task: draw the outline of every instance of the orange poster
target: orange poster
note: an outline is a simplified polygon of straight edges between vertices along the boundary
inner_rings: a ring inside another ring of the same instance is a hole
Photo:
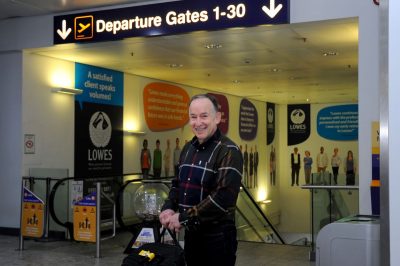
[[[44,229],[43,228],[44,222],[43,224],[44,216],[44,205],[43,201],[39,198],[32,192],[25,188],[24,189],[24,194],[22,216],[22,235],[26,237],[30,237],[39,238],[43,236]]]
[[[149,129],[156,132],[161,131],[165,131],[182,127],[188,122],[188,110],[189,96],[185,90],[177,86],[159,82],[155,82],[147,85],[144,89],[143,95],[144,111],[145,120]]]
[[[96,242],[96,196],[94,192],[88,196],[84,197],[85,198],[75,204],[73,213],[74,235],[74,240],[78,241],[89,242]]]

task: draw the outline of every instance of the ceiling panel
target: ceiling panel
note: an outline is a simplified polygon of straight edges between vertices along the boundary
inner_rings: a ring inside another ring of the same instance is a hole
[[[235,95],[248,98],[279,103],[332,102],[356,102],[358,91],[358,22],[356,18],[307,23],[239,28],[217,31],[201,31],[173,36],[128,38],[120,41],[75,45],[71,44],[29,50],[31,53],[118,70],[128,73]],[[115,0],[83,1],[24,0],[0,0],[0,18],[52,14],[90,8],[121,4],[143,3],[148,4],[156,1],[137,0],[139,1]],[[218,49],[205,49],[206,44],[217,44],[222,47]],[[323,56],[324,53],[337,53],[333,56]],[[182,67],[172,68],[171,63]]]

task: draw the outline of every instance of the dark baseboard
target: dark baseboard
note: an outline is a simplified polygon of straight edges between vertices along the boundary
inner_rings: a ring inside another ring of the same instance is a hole
[[[14,228],[0,227],[0,235],[19,236],[20,232],[20,229],[18,228]],[[48,233],[48,237],[51,238],[55,239],[64,240],[65,238],[65,232],[55,231],[51,231]]]
[[[0,227],[0,234],[3,235],[15,236],[19,236],[20,229],[18,228],[12,228],[4,227]]]

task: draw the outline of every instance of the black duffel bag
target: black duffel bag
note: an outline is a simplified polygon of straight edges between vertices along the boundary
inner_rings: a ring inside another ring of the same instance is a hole
[[[173,244],[164,243],[163,237],[167,228],[163,228],[160,239],[154,243],[148,243],[144,244],[140,247],[131,251],[132,253],[125,257],[123,261],[121,266],[135,266],[139,265],[144,266],[150,265],[169,266],[185,266],[184,252],[182,248],[176,238],[174,233],[169,230],[168,231],[171,236],[173,240]]]

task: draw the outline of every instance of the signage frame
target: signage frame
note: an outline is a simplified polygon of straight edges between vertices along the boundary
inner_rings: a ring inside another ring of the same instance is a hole
[[[198,1],[181,0],[183,1],[168,2],[139,6],[134,6],[87,12],[54,16],[54,44],[75,43],[83,43],[118,40],[133,37],[143,37],[179,34],[202,30],[218,30],[236,27],[249,27],[263,25],[290,24],[290,0],[220,0]]]

